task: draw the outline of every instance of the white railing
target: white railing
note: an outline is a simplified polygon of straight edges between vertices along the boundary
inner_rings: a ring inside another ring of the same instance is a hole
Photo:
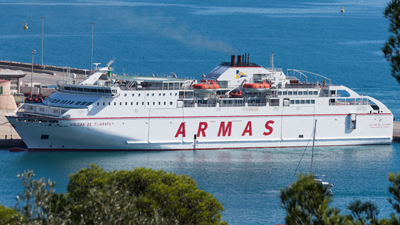
[[[43,115],[55,117],[59,117],[63,115],[64,113],[68,111],[68,109],[63,108],[59,107],[47,106],[43,105],[29,104],[24,104],[20,109],[18,112],[21,112],[34,114]]]

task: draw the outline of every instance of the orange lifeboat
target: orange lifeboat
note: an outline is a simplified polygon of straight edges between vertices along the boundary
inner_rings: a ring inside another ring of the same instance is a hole
[[[234,98],[242,98],[242,91],[240,90],[235,90],[237,91],[233,91],[229,93],[230,96]]]
[[[201,80],[201,82],[196,84],[193,84],[192,88],[193,87],[195,89],[219,89],[219,85],[214,82],[215,81],[210,80],[206,81],[207,80]]]
[[[196,96],[207,96],[210,94],[215,94],[219,88],[219,85],[212,80],[205,80],[203,79],[199,82],[201,83],[193,84],[192,86],[194,90]]]
[[[268,83],[265,82],[261,83],[247,83],[243,84],[243,88],[246,93],[254,93],[263,92],[268,91],[266,90],[270,88],[270,85]]]
[[[243,83],[243,88],[254,88],[258,89],[263,88],[270,88],[270,85],[266,83],[245,83],[244,85]]]

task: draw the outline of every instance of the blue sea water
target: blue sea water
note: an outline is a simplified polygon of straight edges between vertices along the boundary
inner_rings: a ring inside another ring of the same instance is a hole
[[[399,85],[390,75],[390,66],[384,59],[381,49],[388,36],[388,21],[382,17],[386,1],[364,0],[312,0],[301,2],[292,0],[204,1],[183,0],[113,1],[89,0],[0,0],[0,60],[31,62],[32,58],[31,49],[36,49],[35,63],[41,63],[42,16],[44,18],[44,43],[43,64],[90,69],[92,21],[94,45],[93,61],[105,64],[110,58],[115,58],[114,68],[116,73],[137,74],[169,74],[173,72],[182,77],[201,78],[222,61],[229,61],[231,54],[250,54],[250,61],[269,67],[271,52],[275,55],[275,66],[285,69],[298,69],[310,71],[329,77],[334,84],[343,84],[361,94],[372,96],[387,105],[396,118],[400,118],[400,107],[398,103]],[[38,177],[50,178],[58,182],[57,191],[65,191],[69,175],[93,162],[108,170],[132,168],[142,166],[192,176],[198,183],[199,187],[213,194],[226,207],[222,217],[230,224],[266,224],[283,223],[284,212],[280,207],[278,195],[279,189],[286,186],[295,179],[293,175],[304,149],[284,149],[163,152],[44,152],[12,153],[0,151],[1,172],[0,179],[0,203],[11,207],[15,202],[14,196],[22,190],[16,174],[28,169],[34,169]],[[330,180],[335,186],[333,204],[345,211],[345,206],[354,199],[371,200],[379,205],[381,217],[389,215],[392,211],[387,199],[387,172],[400,170],[400,144],[394,143],[390,145],[318,148],[316,152],[315,165],[317,173],[330,174]],[[310,151],[307,151],[299,172],[309,172]],[[29,27],[28,31],[22,29],[25,20]],[[346,13],[340,13],[341,4]]]

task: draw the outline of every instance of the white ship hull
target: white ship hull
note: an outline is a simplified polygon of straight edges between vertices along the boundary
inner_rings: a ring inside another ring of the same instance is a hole
[[[268,92],[245,95],[241,98],[229,98],[225,96],[209,95],[205,97],[197,94],[188,84],[193,82],[174,78],[137,77],[133,80],[121,81],[116,86],[113,82],[109,85],[93,85],[103,71],[94,74],[79,84],[64,82],[59,82],[57,92],[40,104],[25,104],[15,112],[6,116],[30,150],[186,150],[201,150],[298,147],[310,146],[314,129],[314,120],[318,121],[315,138],[315,146],[367,145],[372,144],[391,144],[393,132],[393,115],[387,107],[377,100],[367,96],[362,96],[343,86],[325,85],[325,79],[322,85],[296,82],[290,83],[294,78],[288,78],[281,72],[267,70],[257,65],[248,63],[242,67],[236,67],[233,61],[230,65],[222,64],[207,75],[206,79],[213,79],[221,84],[226,85],[222,92],[236,88],[244,81],[236,75],[240,73],[249,76],[253,74],[264,82],[268,82],[273,86]],[[343,97],[341,92],[346,92],[349,96]],[[150,88],[144,90],[144,85]]]
[[[164,110],[156,109],[144,109],[141,115],[117,117],[59,119],[57,125],[46,123],[17,122],[15,117],[8,117],[30,150],[194,150],[226,149],[247,148],[272,148],[309,146],[312,139],[313,121],[317,118],[318,124],[315,142],[315,146],[363,145],[368,144],[390,144],[392,139],[393,123],[392,113],[371,113],[361,110],[354,106],[354,110],[349,110],[357,113],[357,129],[350,129],[350,114],[339,109],[328,114],[320,112],[313,107],[289,107],[285,108],[263,107],[247,107],[203,108],[177,109]],[[49,135],[49,139],[41,139],[41,135]]]

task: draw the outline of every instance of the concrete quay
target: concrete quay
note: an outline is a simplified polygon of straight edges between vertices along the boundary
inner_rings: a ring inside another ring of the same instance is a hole
[[[394,122],[393,131],[393,142],[400,142],[400,122],[396,121]]]
[[[33,72],[38,73],[52,74],[55,73],[59,72],[60,74],[64,72],[68,69],[70,69],[70,73],[80,74],[82,75],[91,73],[90,72],[90,70],[81,69],[65,67],[61,67],[48,65],[43,65],[44,69],[43,67],[42,69],[40,64],[33,64]],[[13,70],[20,70],[28,72],[32,72],[32,64],[30,63],[25,63],[12,61],[8,61],[0,60],[0,68],[5,68]]]
[[[14,110],[0,110],[0,148],[21,147],[26,147],[25,143],[24,143],[20,137],[8,121],[5,116],[5,114],[14,112],[12,111]]]

